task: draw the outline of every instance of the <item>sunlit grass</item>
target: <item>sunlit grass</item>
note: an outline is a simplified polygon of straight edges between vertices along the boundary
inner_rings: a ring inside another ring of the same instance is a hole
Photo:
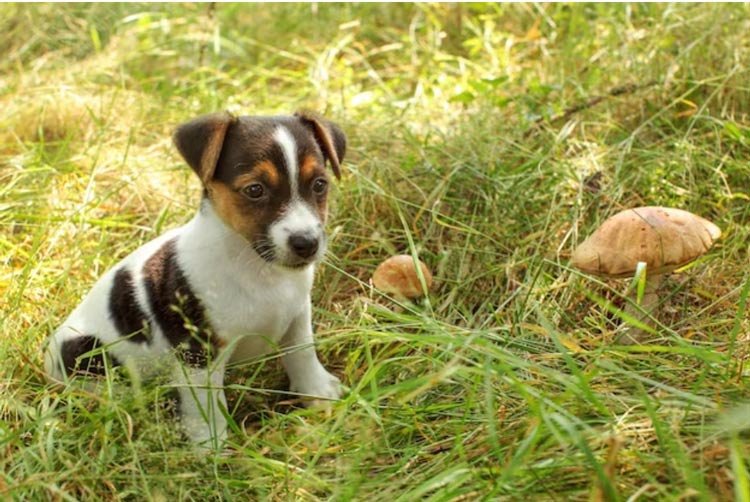
[[[748,9],[746,5],[599,5],[287,4],[272,5],[4,4],[0,10],[6,45],[0,67],[0,259],[0,327],[0,496],[16,500],[717,500],[748,500],[748,389],[750,190],[750,111]],[[331,251],[316,283],[314,315],[322,359],[352,390],[329,414],[292,407],[275,357],[233,371],[227,383],[233,430],[227,455],[210,459],[193,453],[175,429],[163,390],[104,382],[100,392],[48,387],[41,378],[41,344],[103,272],[140,244],[189,219],[200,196],[199,184],[170,145],[173,126],[203,112],[225,109],[244,114],[288,113],[300,108],[317,109],[342,125],[350,138],[344,179],[335,189],[330,225]],[[725,234],[706,259],[664,281],[657,337],[646,346],[626,347],[615,344],[627,281],[602,282],[569,269],[569,253],[604,219],[625,207],[648,204],[680,207],[710,218]],[[428,303],[401,306],[371,289],[368,279],[382,258],[414,251],[431,267],[437,283]]]

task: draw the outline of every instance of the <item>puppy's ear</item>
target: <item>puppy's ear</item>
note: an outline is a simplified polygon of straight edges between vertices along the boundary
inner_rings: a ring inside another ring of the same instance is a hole
[[[312,129],[314,136],[324,155],[330,163],[336,178],[340,180],[341,174],[340,166],[346,151],[346,137],[339,126],[311,112],[305,111],[299,111],[294,114],[306,125]]]
[[[227,112],[220,112],[199,117],[178,127],[173,137],[174,142],[179,152],[185,160],[196,173],[205,186],[212,178],[219,158],[227,131],[230,125],[237,120],[234,116]]]

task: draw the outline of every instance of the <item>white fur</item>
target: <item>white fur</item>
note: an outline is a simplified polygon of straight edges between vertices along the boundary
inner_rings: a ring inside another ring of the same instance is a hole
[[[51,338],[45,352],[45,370],[53,380],[65,381],[59,349],[64,340],[81,335],[95,335],[116,358],[129,367],[148,369],[166,364],[172,367],[173,380],[180,390],[183,424],[190,438],[197,443],[220,442],[226,437],[225,400],[222,384],[225,364],[255,358],[280,347],[284,352],[283,363],[289,376],[292,390],[312,398],[335,399],[340,395],[340,384],[337,378],[327,372],[318,360],[313,344],[310,295],[314,272],[313,264],[297,269],[284,268],[264,261],[244,238],[229,228],[215,213],[209,202],[204,201],[203,207],[190,222],[142,246],[105,274]],[[203,370],[181,366],[149,309],[142,276],[143,265],[163,244],[176,237],[177,260],[193,291],[201,301],[214,331],[227,344],[209,368]],[[133,275],[140,307],[151,319],[151,342],[148,346],[121,339],[109,316],[108,303],[115,273],[122,266],[127,267]],[[304,225],[313,225],[312,219],[302,211],[295,209],[280,222],[302,221]],[[280,133],[281,143],[287,139]]]
[[[289,178],[292,196],[297,195],[298,191],[299,168],[297,158],[297,147],[293,137],[286,127],[280,125],[274,134],[274,138],[281,148],[285,159]]]
[[[319,241],[318,251],[311,260],[318,260],[326,253],[325,238],[322,223],[314,210],[301,197],[299,191],[299,167],[297,157],[297,147],[292,135],[285,127],[279,125],[274,134],[274,139],[280,147],[285,158],[290,186],[290,200],[282,215],[271,226],[269,230],[269,236],[274,247],[276,256],[283,262],[291,262],[294,258],[294,254],[288,244],[290,237],[295,234],[304,234]]]
[[[294,259],[294,253],[289,247],[288,242],[290,237],[295,234],[305,234],[318,240],[319,244],[317,252],[311,259],[316,260],[325,255],[326,247],[325,237],[322,224],[317,216],[307,203],[298,197],[292,199],[289,206],[280,218],[271,225],[269,229],[270,239],[274,246],[276,254],[282,262],[288,262]]]

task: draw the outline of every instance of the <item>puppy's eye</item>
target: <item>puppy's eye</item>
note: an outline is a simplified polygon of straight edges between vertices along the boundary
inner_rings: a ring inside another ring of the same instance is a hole
[[[241,191],[246,197],[252,200],[257,200],[261,198],[265,195],[265,189],[263,185],[259,183],[252,183],[242,188]]]
[[[325,193],[327,189],[328,183],[324,178],[317,178],[313,183],[312,188],[315,194],[320,195],[324,194]]]

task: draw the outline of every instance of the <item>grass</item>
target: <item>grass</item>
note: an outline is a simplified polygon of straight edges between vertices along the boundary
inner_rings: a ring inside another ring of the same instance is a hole
[[[13,500],[425,500],[748,501],[750,385],[748,373],[750,196],[750,107],[748,5],[486,4],[283,4],[273,5],[5,4],[0,7],[4,57],[0,62],[0,255],[3,265],[0,277],[0,497]],[[175,430],[158,388],[128,389],[105,382],[100,393],[49,387],[40,375],[40,345],[103,272],[140,244],[189,219],[199,197],[198,184],[169,143],[175,125],[203,112],[225,109],[248,114],[288,113],[299,108],[317,109],[341,124],[350,137],[345,179],[336,188],[330,223],[331,251],[315,287],[315,323],[322,359],[352,390],[329,414],[290,407],[279,363],[273,357],[233,372],[227,385],[234,424],[228,454],[215,458],[194,454]],[[627,281],[601,282],[569,268],[570,251],[612,213],[636,205],[667,205],[691,210],[716,222],[725,234],[706,259],[666,280],[655,340],[642,346],[617,346],[616,333]],[[368,280],[379,261],[396,252],[416,252],[432,268],[437,283],[427,303],[400,307],[371,289]]]

